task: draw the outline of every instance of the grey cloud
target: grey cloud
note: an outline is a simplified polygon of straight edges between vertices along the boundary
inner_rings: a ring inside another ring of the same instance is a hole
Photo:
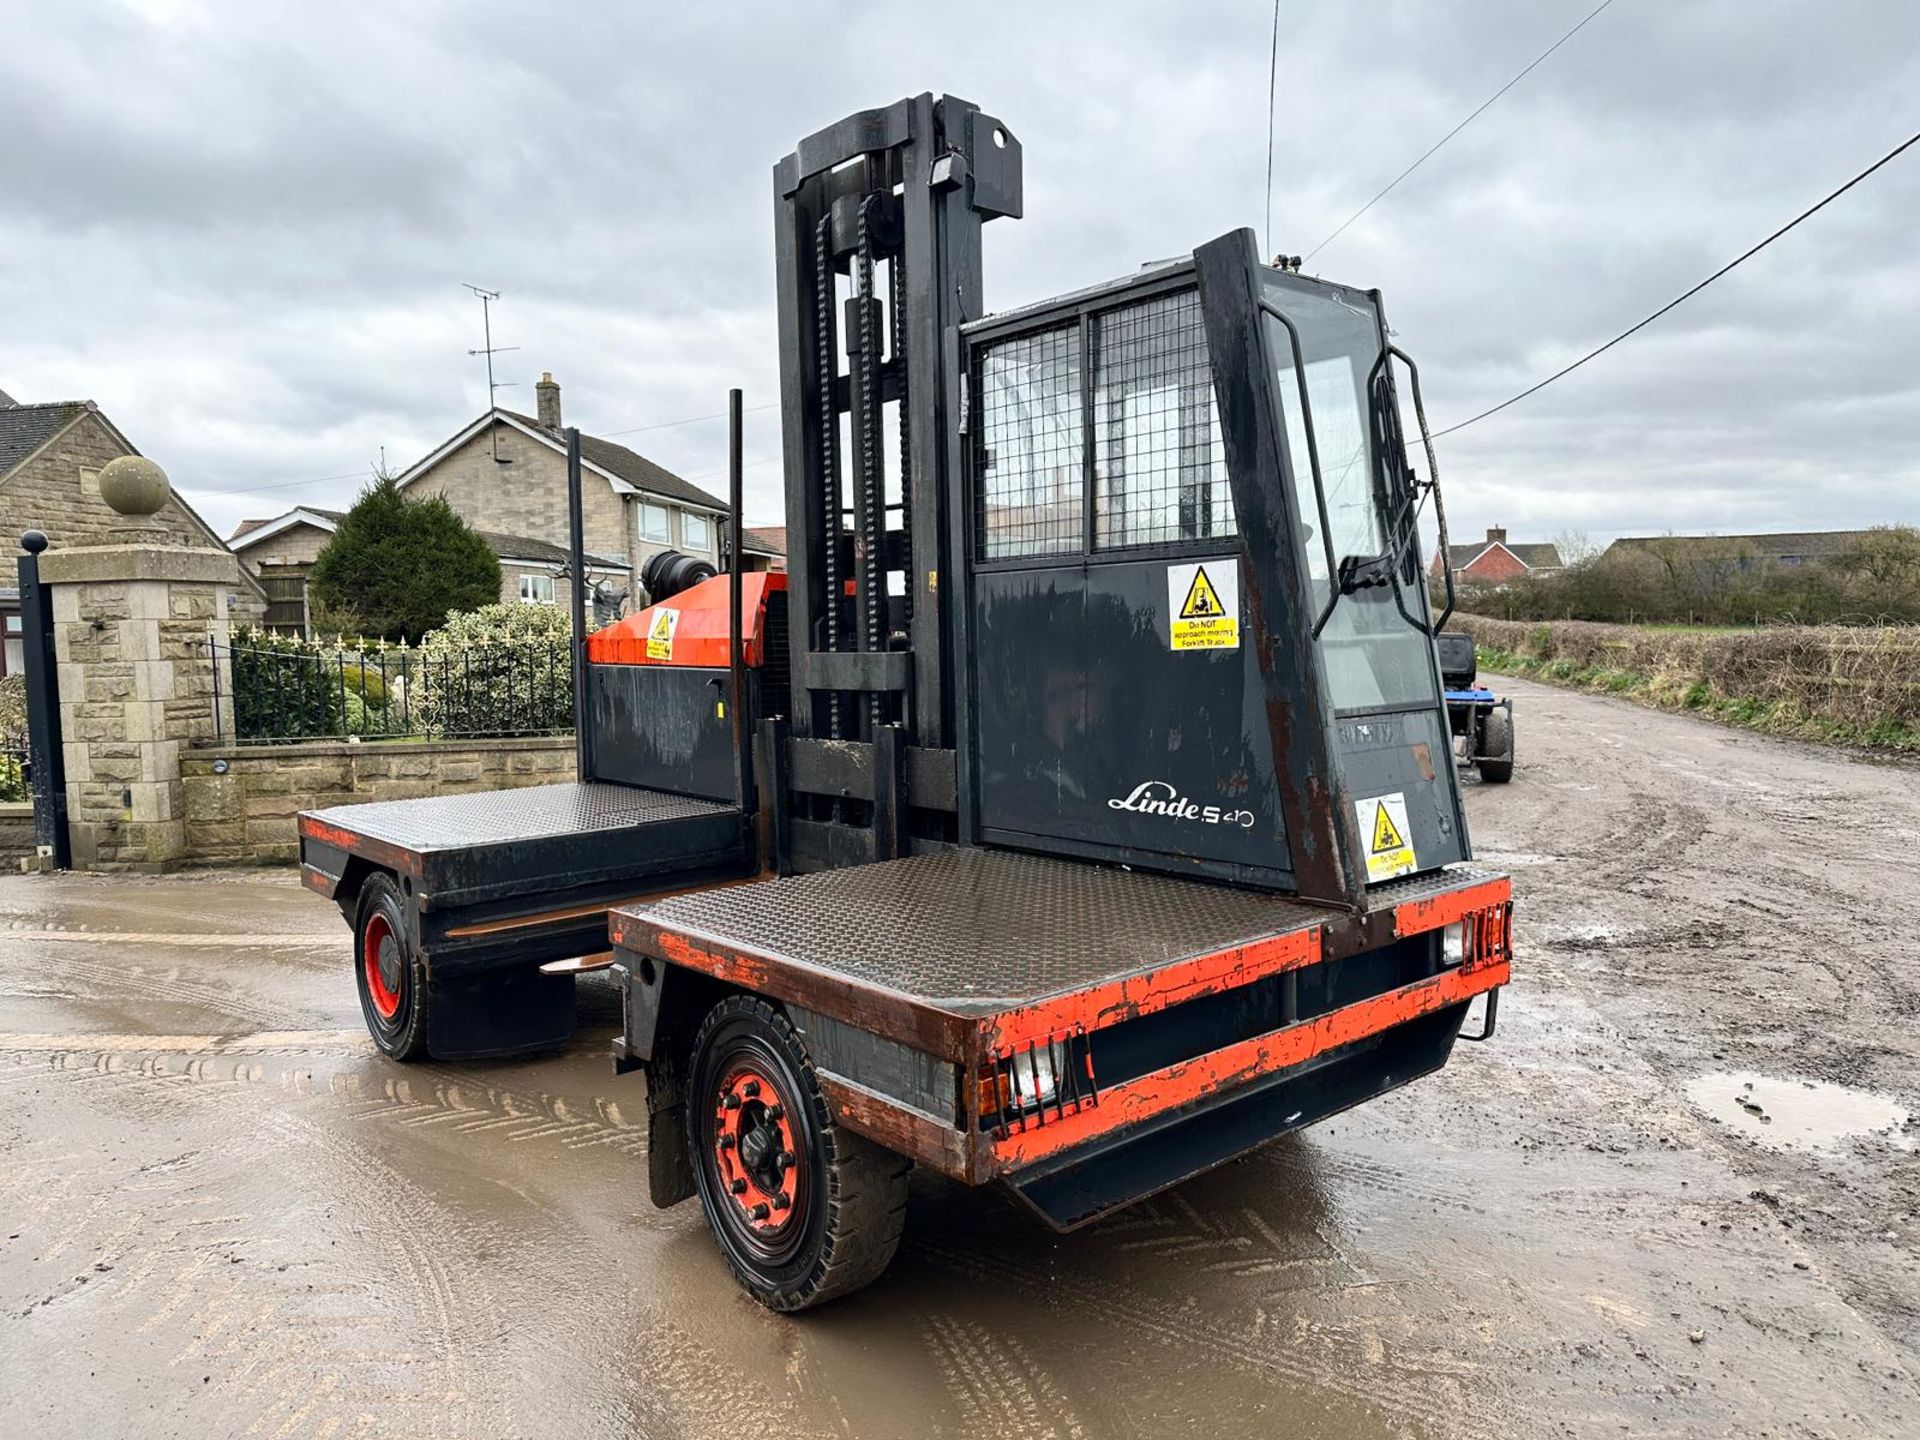
[[[1123,272],[1264,216],[1268,10],[1263,4],[986,5],[958,26],[943,12],[869,3],[802,15],[800,6],[204,5],[156,0],[140,5],[67,4],[7,22],[0,80],[0,385],[23,398],[91,395],[189,490],[217,528],[297,502],[343,503],[355,482],[253,490],[417,457],[484,404],[477,309],[460,282],[497,285],[504,402],[525,406],[541,369],[561,378],[569,417],[603,432],[718,411],[729,383],[764,405],[776,392],[769,169],[796,138],[853,110],[925,88],[963,93],[1004,117],[1027,146],[1028,218],[988,229],[989,299],[1002,308]],[[1420,356],[1437,424],[1461,419],[1557,368],[1718,266],[1898,139],[1920,81],[1920,14],[1899,0],[1816,6],[1618,1],[1315,260],[1327,275],[1382,288],[1401,341]],[[1920,519],[1909,337],[1920,327],[1920,273],[1906,231],[1920,204],[1919,151],[1657,326],[1533,399],[1441,443],[1455,525],[1531,533],[1798,527]],[[1305,252],[1592,4],[1283,3],[1272,247]],[[709,422],[630,436],[642,451],[688,475],[718,476],[722,426]],[[777,414],[749,416],[749,498],[758,518],[778,518]]]

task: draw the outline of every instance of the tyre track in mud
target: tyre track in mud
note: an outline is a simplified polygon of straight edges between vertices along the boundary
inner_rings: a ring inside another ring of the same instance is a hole
[[[460,1224],[425,1188],[350,1137],[282,1108],[270,1120],[291,1166],[302,1171],[322,1156],[328,1206],[349,1213],[408,1216],[408,1226],[334,1227],[334,1238],[374,1247],[383,1258],[362,1272],[380,1277],[370,1314],[365,1284],[313,1288],[277,1281],[289,1265],[268,1270],[247,1255],[286,1249],[281,1216],[257,1213],[216,1186],[191,1159],[154,1179],[119,1185],[105,1164],[86,1172],[96,1198],[63,1218],[41,1260],[80,1250],[101,1278],[87,1298],[118,1314],[131,1335],[180,1334],[185,1340],[166,1362],[169,1370],[205,1365],[210,1387],[238,1434],[326,1435],[389,1422],[395,1410],[416,1415],[408,1430],[457,1436],[498,1434],[507,1416],[468,1354],[473,1334],[491,1330],[495,1308],[486,1275],[459,1247],[435,1243]],[[170,1070],[174,1057],[97,1056],[90,1065],[63,1054],[31,1072],[90,1104],[155,1118],[207,1112],[235,1088],[302,1099],[323,1093],[306,1072],[287,1071],[270,1087],[265,1066],[241,1060],[223,1068],[198,1057]],[[123,1192],[158,1191],[150,1203],[127,1214],[118,1209]],[[314,1315],[315,1302],[361,1313]],[[156,1089],[167,1093],[162,1107],[142,1103]],[[59,1303],[55,1292],[27,1312]],[[195,1207],[221,1211],[212,1217],[192,1214]]]
[[[233,1250],[261,1236],[246,1229],[186,1248],[165,1225],[131,1249],[123,1242],[153,1216],[144,1209],[125,1215],[113,1209],[123,1188],[60,1157],[58,1182],[13,1216],[12,1195],[29,1176],[25,1167],[11,1167],[0,1189],[0,1208],[21,1230],[79,1187],[93,1189],[94,1199],[64,1217],[48,1256],[79,1250],[139,1283],[119,1298],[148,1297],[125,1322],[137,1333],[183,1325],[192,1338],[168,1365],[205,1360],[215,1385],[250,1423],[234,1433],[345,1434],[386,1412],[416,1413],[418,1433],[483,1436],[508,1433],[503,1399],[470,1359],[475,1335],[492,1337],[500,1321],[485,1269],[470,1259],[474,1226],[351,1134],[287,1108],[299,1101],[335,1102],[348,1122],[409,1130],[440,1122],[492,1145],[563,1151],[608,1148],[625,1158],[644,1154],[644,1134],[603,1097],[585,1105],[559,1097],[448,1079],[425,1085],[388,1075],[369,1085],[356,1073],[219,1055],[92,1053],[77,1049],[10,1054],[0,1077],[0,1094],[49,1083],[94,1107],[151,1121],[230,1114],[230,1095],[243,1090],[276,1102],[266,1123],[304,1167],[319,1159],[330,1211],[406,1216],[406,1224],[354,1232],[356,1241],[378,1245],[387,1258],[370,1270],[397,1288],[402,1317],[338,1316],[327,1322],[307,1322],[288,1308],[306,1292],[240,1283],[251,1271],[229,1271],[206,1258],[207,1244]],[[379,1322],[390,1338],[373,1351],[327,1339],[323,1331]],[[502,1253],[526,1236],[494,1236]],[[101,1230],[114,1217],[122,1221],[116,1233]]]
[[[1180,1355],[1184,1365],[1225,1364],[1255,1379],[1280,1380],[1291,1390],[1323,1402],[1331,1395],[1406,1432],[1468,1440],[1490,1440],[1505,1433],[1505,1426],[1487,1414],[1485,1375],[1471,1361],[1453,1361],[1453,1373],[1405,1368],[1365,1317],[1355,1317],[1350,1359],[1333,1358],[1330,1345],[1302,1346],[1301,1325],[1275,1326],[1268,1301],[1284,1314],[1292,1307],[1285,1290],[1263,1292],[1261,1298],[1235,1298],[1228,1307],[1214,1290],[1204,1325],[1193,1324],[1167,1305],[1165,1292],[1148,1287],[1138,1267],[1115,1267],[1088,1255],[1071,1276],[1048,1273],[985,1248],[962,1248],[917,1234],[910,1228],[903,1248],[941,1270],[1006,1293],[1068,1321],[1073,1332],[1092,1337],[1086,1320],[1094,1319],[1115,1335],[1144,1344],[1160,1355]],[[1220,1227],[1209,1224],[1191,1231],[1193,1240],[1218,1240]],[[1354,1283],[1369,1290],[1378,1282],[1366,1278]]]

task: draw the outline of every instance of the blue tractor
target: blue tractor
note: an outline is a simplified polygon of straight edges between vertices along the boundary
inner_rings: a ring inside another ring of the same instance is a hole
[[[1509,782],[1513,770],[1514,740],[1511,698],[1501,698],[1477,682],[1477,651],[1471,635],[1446,631],[1437,637],[1436,646],[1450,728],[1457,762],[1477,768],[1481,780],[1500,785]]]

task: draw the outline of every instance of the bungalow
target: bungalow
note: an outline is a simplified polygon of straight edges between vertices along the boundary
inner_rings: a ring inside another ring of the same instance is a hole
[[[1447,559],[1457,585],[1501,585],[1529,574],[1544,574],[1563,568],[1556,545],[1550,542],[1509,542],[1506,528],[1495,527],[1487,529],[1485,541],[1449,545]],[[1436,580],[1442,576],[1440,557],[1436,555],[1431,569]]]

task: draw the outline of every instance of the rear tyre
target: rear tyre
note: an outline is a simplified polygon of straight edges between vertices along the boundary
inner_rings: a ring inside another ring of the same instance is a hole
[[[1503,708],[1495,708],[1487,715],[1481,738],[1483,754],[1477,758],[1477,768],[1482,779],[1487,783],[1502,784],[1510,781],[1513,769],[1514,747],[1511,713]]]
[[[883,1273],[898,1247],[904,1223],[909,1161],[835,1125],[802,1041],[783,1013],[753,996],[728,997],[709,1012],[694,1040],[686,1117],[696,1185],[706,1217],[738,1282],[764,1307],[787,1312],[802,1310],[862,1288]]]
[[[355,931],[355,966],[358,990],[364,1019],[380,1051],[396,1061],[411,1062],[427,1056],[428,991],[424,963],[409,943],[405,907],[400,893],[391,876],[377,873],[366,881],[360,894]]]

